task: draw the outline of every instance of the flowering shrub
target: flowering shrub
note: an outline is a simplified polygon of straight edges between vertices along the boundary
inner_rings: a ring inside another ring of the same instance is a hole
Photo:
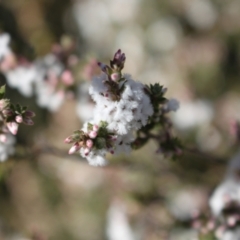
[[[35,118],[35,113],[31,111],[27,110],[27,107],[20,106],[19,104],[13,105],[10,100],[4,98],[5,90],[5,86],[1,86],[3,87],[0,87],[0,161],[4,161],[7,160],[8,156],[14,152],[14,148],[13,146],[15,142],[15,139],[13,135],[16,135],[18,131],[19,124],[33,125],[34,123],[32,119],[34,116]]]
[[[176,111],[179,106],[177,100],[172,100],[168,101],[164,96],[166,92],[166,88],[157,84],[146,86],[132,79],[131,75],[122,73],[126,58],[125,54],[118,50],[111,61],[109,66],[99,62],[99,66],[102,71],[102,75],[92,78],[92,84],[89,89],[89,93],[96,105],[93,111],[93,117],[90,121],[86,122],[81,130],[75,131],[72,135],[65,139],[65,143],[74,143],[69,152],[70,155],[79,150],[82,157],[86,158],[91,165],[105,165],[106,161],[105,157],[107,153],[115,154],[124,153],[128,153],[133,149],[142,147],[150,138],[154,138],[159,144],[159,150],[166,154],[171,152],[179,154],[181,152],[179,143],[177,139],[173,138],[170,132],[171,124],[165,113],[172,111]],[[162,127],[158,135],[152,135],[151,131],[156,127]]]
[[[220,118],[215,122],[214,118],[220,116],[224,119],[234,112],[237,116],[238,94],[232,111],[226,111],[225,107],[231,105],[233,100],[226,104],[227,97],[221,104],[211,99],[222,91],[223,79],[231,79],[226,76],[229,71],[234,79],[238,76],[239,61],[238,32],[234,33],[234,28],[238,30],[238,14],[233,11],[238,5],[233,1],[226,7],[227,1],[218,6],[221,14],[217,13],[213,3],[207,0],[184,1],[184,3],[172,1],[165,4],[175,8],[173,17],[157,17],[156,10],[146,1],[135,1],[121,0],[115,1],[73,1],[73,11],[82,37],[89,45],[90,50],[104,57],[113,49],[109,43],[113,42],[114,49],[119,45],[126,50],[132,75],[124,72],[126,57],[122,51],[118,50],[109,64],[99,63],[92,56],[89,64],[82,66],[83,55],[87,48],[87,44],[77,48],[72,38],[55,36],[59,42],[40,52],[41,56],[25,57],[25,51],[16,47],[16,34],[3,24],[4,15],[0,4],[0,72],[9,87],[17,89],[21,95],[30,101],[34,99],[39,107],[55,113],[51,119],[70,130],[75,115],[71,103],[62,111],[61,106],[69,99],[74,100],[77,114],[84,123],[82,127],[65,139],[65,143],[71,144],[69,154],[79,153],[68,158],[86,159],[91,166],[105,166],[112,155],[127,154],[134,150],[140,149],[152,140],[157,147],[156,158],[148,152],[142,161],[129,161],[130,168],[117,165],[122,171],[129,171],[125,187],[121,179],[108,173],[116,172],[116,164],[101,170],[82,165],[77,162],[65,161],[67,150],[55,143],[67,133],[56,124],[57,131],[48,133],[48,129],[35,136],[30,146],[21,146],[21,134],[16,137],[20,124],[33,125],[34,112],[5,98],[5,86],[0,87],[0,163],[6,160],[15,153],[13,158],[0,166],[0,194],[7,195],[7,202],[11,199],[20,215],[29,211],[27,201],[28,192],[23,191],[22,198],[18,195],[24,187],[35,196],[29,196],[30,202],[34,199],[39,199],[35,177],[27,168],[21,166],[20,158],[38,160],[31,167],[41,166],[37,170],[45,177],[54,173],[59,185],[63,185],[59,195],[52,192],[52,176],[48,179],[47,190],[55,207],[57,200],[63,198],[70,209],[73,202],[69,197],[74,186],[74,199],[75,192],[99,187],[104,181],[100,175],[104,172],[105,181],[110,183],[105,189],[112,191],[106,224],[107,240],[135,240],[137,235],[143,234],[142,239],[157,239],[240,240],[240,228],[239,153],[229,164],[206,152],[213,150],[218,154],[224,154],[232,143],[218,128],[222,127]],[[175,135],[169,113],[178,111],[180,104],[175,98],[166,99],[167,89],[159,83],[151,84],[144,84],[135,80],[136,74],[146,79],[146,83],[153,83],[158,77],[161,83],[165,80],[169,87],[178,90],[171,95],[180,94],[182,108],[176,114],[172,114],[174,123],[188,144],[197,144],[198,148],[183,147]],[[75,226],[81,233],[79,216],[71,218],[70,214],[65,227],[61,218],[60,228],[65,230],[59,234],[63,239],[88,239],[88,236],[70,236],[68,226]],[[219,163],[227,165],[227,172],[223,179],[213,192],[208,194],[219,179]],[[177,228],[187,230],[191,237],[181,236],[172,237],[172,232]],[[91,222],[90,227],[94,229],[94,235],[91,239],[101,238],[91,217],[86,216]],[[140,5],[154,17],[153,23],[147,16],[137,16],[141,11]],[[60,7],[64,1],[28,1],[33,3],[40,2],[44,5],[58,4]],[[163,157],[179,157],[179,161],[173,163],[168,161],[157,161]],[[131,211],[125,211],[125,194],[129,195]],[[47,239],[36,231],[36,234],[31,232],[31,239]],[[59,216],[65,216],[64,203],[57,209]],[[56,155],[45,162],[42,157],[45,153]],[[3,212],[0,210],[0,238],[2,233]],[[218,80],[215,86],[209,87],[208,81],[213,78]],[[137,219],[135,229],[131,224],[130,217]],[[221,36],[221,26],[225,36],[220,42],[216,36]],[[45,209],[40,205],[35,208],[47,215]],[[49,136],[55,140],[52,147],[47,140]],[[96,198],[102,213],[101,199]],[[192,80],[193,84],[185,86],[187,80]],[[100,19],[99,26],[94,22],[95,18]],[[31,39],[39,38],[29,33]],[[13,178],[10,173],[9,168],[14,171]],[[1,195],[0,204],[5,206]],[[237,134],[239,139],[240,133],[238,124]],[[22,209],[22,205],[27,206],[27,211]],[[57,156],[65,159],[53,159]],[[21,224],[28,226],[30,222]],[[134,19],[141,20],[138,24]],[[220,114],[215,109],[221,109]],[[50,239],[60,239],[55,236]],[[75,209],[71,212],[78,214]],[[55,133],[62,133],[61,137]],[[192,185],[187,189],[186,185]]]

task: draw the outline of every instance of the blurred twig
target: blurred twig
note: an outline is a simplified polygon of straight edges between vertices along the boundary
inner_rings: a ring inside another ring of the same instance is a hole
[[[200,150],[196,148],[191,148],[185,147],[184,149],[184,153],[189,154],[191,154],[202,158],[212,163],[224,164],[226,163],[226,159],[209,153],[203,152]]]

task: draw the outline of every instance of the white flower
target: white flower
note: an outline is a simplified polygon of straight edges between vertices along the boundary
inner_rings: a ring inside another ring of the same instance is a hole
[[[18,89],[20,93],[27,97],[28,97],[32,96],[33,92],[33,84],[35,81],[38,75],[37,69],[36,69],[34,65],[33,66],[27,67],[20,66],[12,70],[8,71],[5,73],[6,75],[7,82],[11,88],[12,87]]]
[[[60,62],[54,54],[48,54],[42,58],[37,60],[35,63],[35,64],[38,69],[39,79],[41,80],[45,78],[49,74],[53,74],[57,76],[59,76],[62,72],[64,69],[63,65]]]
[[[9,47],[10,39],[10,35],[8,34],[1,34],[0,37],[0,60],[6,56],[7,54],[11,53],[11,49]]]
[[[38,86],[42,86],[39,90],[38,88],[37,100],[37,104],[41,107],[46,108],[52,112],[54,112],[58,110],[64,101],[64,96],[65,98],[64,92],[60,91],[58,91],[56,92],[47,86],[43,86],[44,84],[43,82],[43,85],[38,84]]]
[[[65,96],[64,92],[56,89],[59,81],[59,78],[64,69],[63,66],[56,57],[56,56],[52,54],[48,54],[42,59],[36,61],[36,65],[38,73],[38,78],[36,82],[36,86],[37,104],[41,107],[47,108],[49,110],[53,112],[58,110],[59,108],[62,104],[64,100]]]
[[[107,97],[104,96],[108,93],[107,92],[108,88],[107,87],[104,83],[107,79],[107,75],[102,73],[100,76],[97,76],[93,77],[92,82],[92,83],[89,89],[89,93],[94,101],[97,102],[102,101],[102,102],[107,100]]]
[[[6,161],[8,157],[8,156],[13,154],[15,150],[14,147],[15,141],[16,141],[14,136],[10,134],[5,134],[6,138],[4,142],[0,142],[0,162]]]
[[[89,85],[88,83],[84,83],[84,84],[79,85],[78,89],[78,93],[77,100],[78,98],[76,109],[77,114],[81,121],[86,121],[92,118],[93,117],[93,113],[94,105],[88,93]]]
[[[99,150],[95,151],[95,150],[90,151],[86,156],[85,148],[81,148],[80,151],[81,156],[84,158],[86,158],[90,165],[95,166],[105,166],[107,164],[107,160],[105,159],[106,151],[104,150]]]
[[[122,135],[126,135],[129,131],[138,129],[141,127],[146,125],[148,119],[153,113],[153,109],[149,98],[144,92],[144,85],[140,83],[133,80],[130,75],[124,73],[123,77],[127,80],[124,84],[124,89],[120,97],[120,101],[112,101],[111,97],[107,87],[104,83],[107,79],[107,75],[103,74],[93,79],[92,85],[89,90],[89,92],[92,98],[96,103],[96,105],[93,118],[99,121],[105,121],[109,123],[108,129],[111,131],[116,131],[117,134]]]
[[[220,185],[216,188],[211,197],[209,201],[209,204],[212,211],[215,216],[220,216],[226,204],[232,201],[238,202],[240,205],[240,182],[238,178],[238,172],[240,169],[239,163],[240,161],[240,154],[238,153],[230,162],[225,178]]]
[[[117,137],[115,146],[114,150],[115,155],[116,154],[120,154],[124,153],[125,154],[129,154],[131,152],[132,148],[131,149],[131,144],[135,139],[135,138],[132,132],[130,132],[127,134],[122,136],[118,136],[118,139]]]
[[[220,216],[222,211],[226,205],[227,202],[230,201],[235,201],[239,202],[240,198],[240,186],[239,182],[238,182],[233,179],[225,179],[215,190],[209,201],[209,204],[212,211],[215,216]]]

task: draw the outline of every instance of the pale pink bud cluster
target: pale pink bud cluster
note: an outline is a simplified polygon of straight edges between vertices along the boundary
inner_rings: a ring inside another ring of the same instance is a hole
[[[34,123],[32,119],[35,115],[35,113],[31,111],[28,110],[24,112],[21,114],[18,113],[13,111],[12,109],[8,108],[3,110],[2,111],[2,115],[6,120],[7,123],[6,124],[8,130],[14,135],[16,135],[18,130],[19,124],[23,123],[27,125],[33,125]]]
[[[91,130],[88,134],[88,136],[91,138],[87,140],[85,146],[84,151],[84,155],[87,156],[88,156],[88,155],[90,152],[94,144],[92,139],[95,139],[97,137],[98,133],[99,126],[95,124],[94,126],[93,124],[92,131]]]
[[[94,145],[94,141],[92,140],[96,138],[98,134],[99,126],[97,125],[93,125],[92,128],[92,130],[88,133],[83,132],[83,131],[76,132],[72,135],[68,137],[63,141],[68,144],[73,143],[74,143],[72,147],[70,149],[68,153],[71,154],[75,153],[76,152],[82,148],[84,149],[84,154],[87,156],[93,147]]]

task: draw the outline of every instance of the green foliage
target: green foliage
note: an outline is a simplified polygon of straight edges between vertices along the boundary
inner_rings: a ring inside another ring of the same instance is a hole
[[[88,122],[88,126],[87,127],[88,131],[91,131],[93,128],[93,124],[92,124]]]
[[[215,233],[210,232],[212,233],[204,234],[203,234],[199,236],[199,240],[217,240],[217,239],[214,234]]]
[[[154,108],[158,108],[159,104],[163,104],[167,100],[164,96],[165,91],[163,86],[162,86],[158,83],[154,83],[156,84],[145,85],[145,90],[147,94],[148,94],[151,99],[152,104]]]
[[[0,87],[0,99],[3,99],[5,95],[6,87],[6,85],[4,85]]]

